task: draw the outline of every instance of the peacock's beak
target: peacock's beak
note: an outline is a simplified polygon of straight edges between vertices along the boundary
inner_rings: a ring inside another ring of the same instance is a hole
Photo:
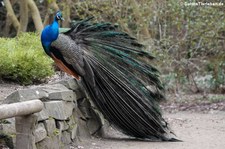
[[[64,18],[61,16],[56,16],[56,19],[59,20],[64,21]]]

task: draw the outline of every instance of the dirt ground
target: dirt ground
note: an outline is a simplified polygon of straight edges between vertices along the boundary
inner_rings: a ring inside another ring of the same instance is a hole
[[[195,97],[189,95],[185,97],[185,95],[181,97],[184,97],[190,99],[189,102],[182,100],[181,102],[170,100],[168,103],[162,104],[162,108],[164,111],[164,115],[167,120],[177,136],[177,138],[182,140],[184,142],[155,142],[141,141],[129,139],[114,130],[109,131],[106,138],[102,138],[82,139],[78,142],[78,146],[74,146],[74,148],[79,149],[213,149],[225,149],[225,100],[218,99],[215,101],[208,100],[193,100],[196,98],[200,98],[199,96]],[[20,86],[16,84],[8,83],[4,82],[0,82],[0,101],[4,99],[4,97],[16,90],[25,88],[27,87]],[[225,98],[225,95],[220,95],[219,99],[220,97]]]
[[[224,149],[225,147],[225,112],[216,111],[212,111],[206,114],[202,113],[181,112],[175,113],[165,113],[165,116],[168,120],[172,128],[176,134],[178,138],[184,142],[152,142],[132,140],[120,138],[106,139],[95,138],[88,140],[82,140],[76,148],[83,149]],[[111,133],[112,137],[115,135]]]
[[[3,99],[4,100],[5,97],[15,91],[20,89],[27,88],[22,86],[21,86],[17,84],[12,83],[8,83],[2,82],[0,80],[0,103]]]

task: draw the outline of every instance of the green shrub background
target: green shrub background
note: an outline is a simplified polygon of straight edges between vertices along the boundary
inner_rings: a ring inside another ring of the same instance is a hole
[[[0,78],[7,79],[18,82],[18,83],[26,85],[43,81],[47,76],[51,76],[54,72],[52,66],[52,60],[46,56],[42,47],[41,44],[39,35],[34,33],[26,33],[22,34],[16,38],[0,38]]]
[[[192,2],[200,2],[196,0],[189,1],[185,0],[159,0],[102,0],[81,0],[83,1],[72,0],[74,5],[71,5],[71,19],[83,19],[94,15],[94,21],[104,21],[119,25],[122,30],[139,39],[138,40],[146,45],[148,50],[156,57],[156,66],[160,69],[163,81],[167,90],[174,92],[182,91],[187,92],[195,92],[210,91],[224,93],[225,83],[225,27],[224,16],[225,5],[221,6],[186,6],[185,3]],[[30,41],[30,45],[34,46],[34,44],[39,47],[38,50],[43,53],[38,35],[34,35],[27,38],[24,37],[24,42],[28,42],[26,46],[27,48]],[[36,3],[40,9],[42,20],[46,14],[41,3]],[[18,78],[19,74],[10,73],[12,74],[3,76],[5,77]],[[48,66],[43,59],[43,63],[38,65],[44,69],[38,69],[41,71],[45,69],[41,65]],[[64,1],[60,1],[58,3],[62,11]],[[32,30],[32,25],[31,23],[28,30]],[[12,39],[11,43],[14,43],[16,40]],[[64,17],[67,13],[63,11]],[[22,36],[17,40],[22,40]],[[9,61],[4,61],[4,63],[9,63]],[[3,46],[1,45],[0,49],[7,45]],[[13,70],[11,65],[9,69]],[[1,65],[1,70],[3,70]],[[0,74],[3,75],[1,71]]]
[[[156,65],[161,71],[163,79],[166,89],[174,92],[181,91],[200,92],[210,90],[208,91],[221,92],[221,87],[225,86],[225,21],[225,14],[224,16],[225,5],[221,6],[186,6],[185,3],[194,2],[200,2],[196,0],[189,1],[185,0],[163,0],[125,0],[121,1],[115,0],[86,0],[77,2],[73,7],[73,12],[70,14],[76,14],[78,18],[85,18],[89,16],[95,16],[96,21],[104,21],[118,23],[121,28],[132,36],[136,37],[147,46],[147,49],[156,57],[157,63]]]

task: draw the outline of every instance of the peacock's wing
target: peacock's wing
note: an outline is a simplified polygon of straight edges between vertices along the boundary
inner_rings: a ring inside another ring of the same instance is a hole
[[[63,33],[67,32],[72,28],[59,28],[59,33]]]
[[[126,33],[117,31],[116,27],[108,23],[90,24],[89,19],[78,22],[75,22],[70,30],[59,36],[59,37],[52,45],[52,53],[54,53],[67,65],[71,71],[82,77],[87,88],[92,97],[92,99],[104,116],[118,128],[128,135],[140,138],[155,138],[165,140],[170,140],[171,138],[165,136],[171,132],[167,127],[167,124],[161,115],[158,104],[159,100],[164,99],[164,90],[159,78],[157,69],[145,62],[153,58],[149,53],[143,50],[143,45],[139,44],[136,39],[131,37]],[[147,86],[151,86],[150,90]]]

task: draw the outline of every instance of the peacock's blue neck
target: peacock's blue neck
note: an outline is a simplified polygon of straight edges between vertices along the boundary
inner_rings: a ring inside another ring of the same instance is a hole
[[[50,54],[50,50],[49,52],[51,44],[51,43],[57,39],[59,34],[59,27],[58,20],[55,18],[52,24],[49,25],[44,28],[41,35],[41,39],[42,45],[45,51],[49,56]]]

